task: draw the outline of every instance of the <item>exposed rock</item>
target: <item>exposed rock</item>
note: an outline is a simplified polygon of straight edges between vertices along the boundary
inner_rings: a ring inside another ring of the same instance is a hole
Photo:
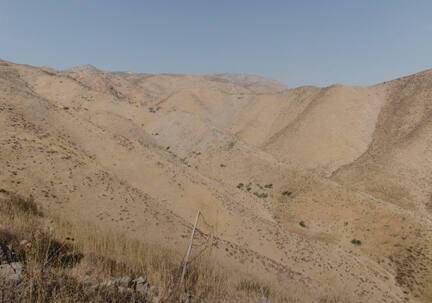
[[[11,263],[19,261],[18,260],[17,256],[15,251],[13,250],[12,245],[3,243],[0,243],[0,264],[7,264]]]
[[[18,262],[12,262],[14,263],[0,265],[0,282],[6,283],[7,285],[19,283],[22,279],[22,264]]]
[[[133,290],[141,294],[142,295],[146,295],[149,289],[149,283],[142,277],[140,277],[136,279],[131,281],[131,288],[133,288]]]
[[[87,65],[77,66],[70,68],[66,70],[65,71],[65,72],[74,73],[78,73],[82,72],[89,73],[97,73],[102,71],[98,69],[95,66],[88,64]]]
[[[130,283],[132,279],[130,277],[124,276],[126,277],[113,278],[109,280],[107,280],[99,284],[99,287],[121,287],[128,288]]]
[[[149,288],[149,284],[144,277],[140,277],[136,279],[132,279],[126,276],[124,277],[114,278],[105,281],[92,288],[94,289],[109,288],[116,289],[120,292],[132,291],[144,296],[147,294]]]

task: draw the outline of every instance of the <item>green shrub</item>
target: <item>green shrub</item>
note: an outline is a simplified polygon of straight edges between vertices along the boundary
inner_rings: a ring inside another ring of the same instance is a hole
[[[267,198],[268,196],[268,194],[266,193],[262,193],[254,192],[253,194],[258,197],[261,198]]]
[[[284,196],[289,196],[287,197],[291,196],[292,192],[288,191],[286,191],[282,192],[283,197]]]
[[[360,240],[356,239],[352,239],[351,242],[352,244],[357,245],[358,245],[358,246],[362,244],[362,242]]]

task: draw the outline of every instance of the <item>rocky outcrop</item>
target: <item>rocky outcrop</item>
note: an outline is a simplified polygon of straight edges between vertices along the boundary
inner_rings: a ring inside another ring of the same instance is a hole
[[[114,289],[120,292],[135,292],[145,297],[149,289],[149,284],[146,279],[147,278],[139,277],[136,279],[132,279],[126,276],[125,277],[113,278],[105,281],[91,288],[96,291],[101,290]]]
[[[8,299],[13,297],[13,293],[18,285],[20,284],[23,278],[23,269],[22,264],[17,262],[12,262],[14,263],[4,264],[0,265],[0,298],[2,303],[14,302]]]

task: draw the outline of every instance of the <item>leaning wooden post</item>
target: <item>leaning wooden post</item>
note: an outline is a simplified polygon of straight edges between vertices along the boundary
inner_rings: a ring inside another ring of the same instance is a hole
[[[198,221],[200,213],[200,211],[198,210],[195,221],[192,231],[188,248],[185,256],[183,268],[181,278],[180,283],[183,284],[184,278],[186,271],[186,269],[190,254],[192,246],[194,235]]]

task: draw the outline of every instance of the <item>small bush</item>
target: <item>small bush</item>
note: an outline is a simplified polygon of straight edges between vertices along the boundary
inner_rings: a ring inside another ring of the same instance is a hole
[[[271,189],[273,186],[273,184],[268,184],[263,186],[265,187],[263,188]]]
[[[46,266],[59,267],[73,267],[80,262],[84,255],[74,246],[70,244],[65,242],[61,242],[55,239],[49,234],[45,233],[42,233],[34,240],[32,248],[27,254],[27,258],[30,258],[35,261]]]
[[[12,195],[7,199],[0,205],[0,209],[2,209],[7,213],[12,216],[16,215],[18,213],[22,213],[39,216],[42,216],[42,212],[39,209],[32,196],[28,198],[24,198],[19,196],[13,195]]]
[[[238,189],[242,189],[244,186],[244,184],[243,183],[239,183],[237,186]]]
[[[289,196],[287,197],[291,196],[292,192],[288,191],[286,191],[282,192],[283,197],[284,196]]]
[[[299,224],[301,227],[306,228],[306,225],[304,221],[300,221]]]
[[[351,242],[352,244],[357,245],[358,245],[358,246],[362,244],[362,242],[360,240],[356,239],[352,239]]]
[[[68,106],[64,106],[63,109],[65,110],[69,110],[69,107]]]
[[[258,197],[261,198],[267,198],[268,196],[268,194],[266,193],[262,193],[254,192],[253,194]]]

